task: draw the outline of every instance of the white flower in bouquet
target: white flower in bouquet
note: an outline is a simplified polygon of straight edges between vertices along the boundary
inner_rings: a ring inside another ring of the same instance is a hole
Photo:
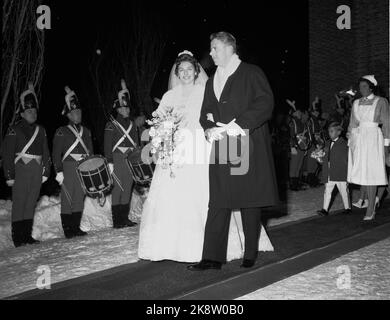
[[[163,124],[164,129],[170,130],[174,128],[174,121],[172,120],[166,120],[168,121],[164,121]]]
[[[164,169],[170,168],[171,172],[171,177],[174,177],[172,168],[179,159],[173,155],[180,136],[179,131],[179,125],[182,119],[182,117],[178,114],[174,113],[174,109],[166,106],[164,112],[152,112],[153,119],[146,121],[151,127],[149,134],[152,138],[151,145],[152,143],[151,154],[158,154],[158,163],[161,164]]]
[[[153,138],[154,137],[157,135],[156,129],[153,127],[151,127],[149,131],[149,136]]]
[[[323,159],[325,155],[325,153],[324,149],[320,148],[317,149],[311,153],[311,158],[312,158],[316,159],[319,163],[323,163]]]
[[[157,148],[158,148],[162,141],[162,138],[159,136],[155,136],[152,140],[152,145]]]

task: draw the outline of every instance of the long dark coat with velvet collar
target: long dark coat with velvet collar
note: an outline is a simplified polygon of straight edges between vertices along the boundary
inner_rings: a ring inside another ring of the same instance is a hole
[[[217,122],[228,124],[233,118],[241,128],[249,130],[249,135],[243,138],[237,138],[226,137],[222,140],[214,143],[209,173],[210,185],[210,196],[209,207],[216,208],[230,208],[234,209],[272,206],[278,203],[278,195],[268,122],[271,118],[274,104],[273,94],[266,77],[262,70],[257,66],[241,62],[238,68],[228,79],[223,90],[219,102],[214,92],[214,77],[210,78],[206,84],[205,93],[200,119],[200,123],[205,131],[210,128],[215,127]],[[232,174],[232,169],[245,168],[242,158],[238,158],[239,163],[235,162],[228,156],[224,158],[233,161],[213,160],[213,155],[217,153],[218,158],[222,143],[226,146],[239,139],[244,147],[242,153],[248,155],[249,163],[247,172],[243,174]],[[214,122],[207,115],[212,113]]]

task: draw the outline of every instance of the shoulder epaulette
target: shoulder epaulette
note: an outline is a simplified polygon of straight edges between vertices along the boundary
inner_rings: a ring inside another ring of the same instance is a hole
[[[114,127],[112,122],[108,122],[106,125],[105,130],[111,131],[115,128]]]
[[[63,136],[64,135],[63,130],[63,128],[61,127],[59,128],[58,128],[55,134],[57,136]]]
[[[7,136],[11,136],[16,135],[16,131],[15,131],[14,127],[9,127],[6,134]]]

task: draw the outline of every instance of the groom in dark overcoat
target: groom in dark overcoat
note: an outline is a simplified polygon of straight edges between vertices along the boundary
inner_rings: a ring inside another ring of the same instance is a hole
[[[278,203],[278,195],[268,122],[271,118],[274,104],[273,95],[266,77],[262,70],[257,66],[241,62],[236,52],[236,39],[230,34],[226,32],[221,32],[211,35],[211,56],[218,67],[216,73],[207,81],[200,119],[200,123],[204,129],[207,140],[214,144],[210,162],[209,173],[210,195],[208,216],[206,226],[202,262],[188,267],[193,271],[200,271],[210,269],[219,269],[226,260],[229,229],[232,209],[241,209],[242,220],[245,239],[245,249],[244,258],[241,266],[247,268],[252,267],[257,259],[259,239],[261,228],[261,208],[273,206]]]

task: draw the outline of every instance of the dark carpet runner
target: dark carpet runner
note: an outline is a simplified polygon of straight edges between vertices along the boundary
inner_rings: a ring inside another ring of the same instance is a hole
[[[331,260],[339,256],[384,239],[390,235],[390,202],[386,202],[378,212],[375,221],[367,223],[363,223],[364,210],[354,210],[350,216],[337,213],[324,218],[317,217],[268,229],[268,234],[275,248],[274,252],[260,253],[256,266],[248,271],[239,268],[241,261],[234,261],[224,266],[221,271],[191,272],[186,270],[186,264],[177,263],[169,261],[157,262],[141,262],[122,266],[53,285],[51,290],[34,290],[9,298],[17,299],[149,299],[233,299],[290,276]],[[284,213],[275,213],[280,215]]]

